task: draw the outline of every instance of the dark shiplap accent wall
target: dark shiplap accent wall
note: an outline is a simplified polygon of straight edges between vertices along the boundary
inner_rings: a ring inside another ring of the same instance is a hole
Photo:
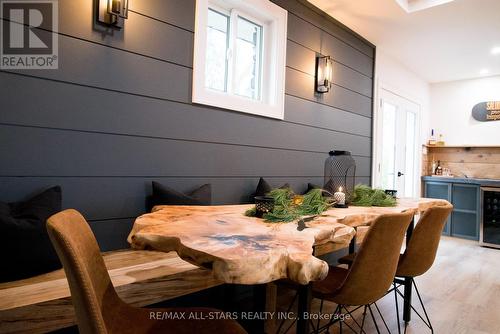
[[[300,1],[273,1],[289,11],[286,82],[285,121],[281,121],[198,105],[190,104],[195,0],[133,0],[124,30],[106,36],[93,29],[92,0],[64,0],[59,2],[60,11],[59,42],[59,70],[0,71],[0,177],[1,201],[15,201],[48,186],[59,184],[63,187],[64,208],[77,208],[89,219],[103,249],[126,247],[125,238],[135,217],[145,212],[145,196],[150,193],[151,180],[157,180],[184,192],[206,182],[213,184],[213,204],[247,202],[261,175],[267,177],[275,187],[288,181],[297,192],[304,191],[307,182],[322,184],[324,158],[332,148],[352,151],[357,163],[358,182],[370,183],[371,162],[374,47],[307,3]],[[314,65],[316,52],[335,58],[333,92],[320,96],[314,94]]]

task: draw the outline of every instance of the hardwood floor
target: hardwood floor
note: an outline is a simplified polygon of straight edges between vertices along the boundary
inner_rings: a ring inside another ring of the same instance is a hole
[[[477,242],[447,237],[443,237],[440,244],[437,257],[433,266],[427,273],[420,277],[415,278],[433,325],[435,333],[454,334],[493,334],[500,333],[500,250],[480,247]],[[392,333],[397,333],[394,298],[394,294],[389,294],[377,303],[388,324]],[[430,333],[429,329],[424,325],[417,315],[413,313],[407,332],[415,334]],[[279,291],[278,303],[279,311],[285,311],[290,299],[293,295],[291,291]],[[372,321],[367,316],[366,333],[376,333]],[[319,312],[319,301],[313,300],[312,313]],[[336,308],[335,304],[327,302],[324,309],[331,312]],[[331,334],[340,332],[337,324],[330,329]],[[415,292],[413,305],[420,310]],[[361,319],[361,309],[355,313],[356,319]],[[400,312],[403,301],[399,298]],[[383,325],[379,318],[379,327]],[[381,333],[386,333],[385,329],[381,329]],[[343,333],[351,333],[348,329]],[[291,329],[289,333],[295,333]],[[353,324],[351,319],[348,323]]]

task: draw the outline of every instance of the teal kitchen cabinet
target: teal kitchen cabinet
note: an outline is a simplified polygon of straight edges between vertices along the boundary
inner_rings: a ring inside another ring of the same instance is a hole
[[[444,229],[443,234],[458,237],[474,240],[479,240],[480,210],[480,189],[479,185],[437,181],[425,181],[425,197],[444,199],[453,204],[454,208]]]
[[[462,184],[454,183],[452,186],[452,203],[454,207],[451,220],[452,221],[451,230],[451,235],[474,240],[479,240],[480,212],[480,188],[478,185]]]
[[[425,182],[425,197],[430,198],[444,199],[451,203],[452,202],[451,198],[452,194],[452,187],[451,183],[435,182]],[[450,216],[444,228],[443,233],[445,235],[450,235],[451,229],[451,216]]]

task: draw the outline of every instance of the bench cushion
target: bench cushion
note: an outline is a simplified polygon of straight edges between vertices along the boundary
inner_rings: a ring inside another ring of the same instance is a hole
[[[264,196],[268,193],[273,189],[269,183],[263,178],[261,177],[259,180],[257,187],[254,194],[252,194],[251,199],[250,199],[253,204],[254,201],[254,197],[259,196]],[[285,183],[279,188],[281,189],[290,188],[290,187],[289,183]]]
[[[205,184],[194,190],[189,193],[185,194],[177,191],[169,187],[153,181],[152,184],[152,206],[163,205],[211,205],[211,184]]]
[[[0,203],[0,234],[2,238],[0,245],[0,262],[3,268],[0,275],[0,282],[12,281],[37,275],[61,268],[61,264],[48,237],[45,225],[47,218],[61,210],[61,187],[55,186],[25,201],[14,203]]]

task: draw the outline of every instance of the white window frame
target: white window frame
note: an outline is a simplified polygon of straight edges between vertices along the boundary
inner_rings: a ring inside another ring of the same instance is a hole
[[[284,119],[285,78],[286,64],[287,18],[287,11],[267,0],[196,0],[196,7],[192,94],[192,102],[273,118]],[[226,13],[230,13],[231,21],[230,39],[234,45],[234,29],[237,15],[263,26],[262,43],[262,57],[260,81],[260,99],[258,100],[232,94],[233,89],[229,88],[232,83],[232,74],[228,73],[228,92],[222,92],[210,89],[205,87],[206,54],[207,42],[207,20],[209,7],[220,12],[224,9]]]

